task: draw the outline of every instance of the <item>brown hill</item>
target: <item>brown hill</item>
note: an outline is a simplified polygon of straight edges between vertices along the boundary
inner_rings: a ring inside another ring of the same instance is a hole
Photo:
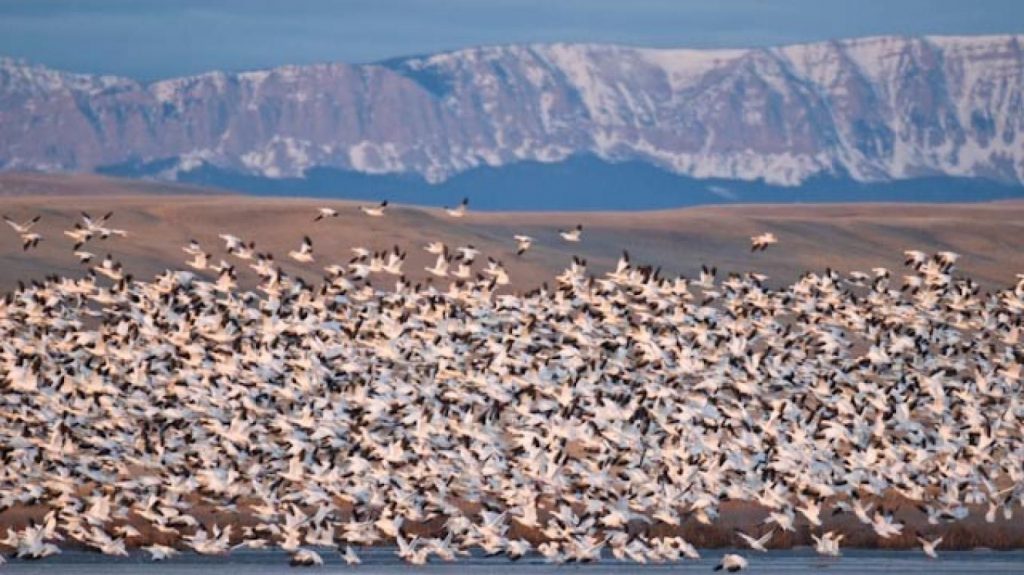
[[[73,226],[82,210],[93,213],[115,212],[109,225],[127,230],[130,237],[91,241],[84,249],[121,260],[136,278],[147,278],[169,267],[182,268],[187,256],[179,249],[195,237],[215,259],[230,259],[217,235],[225,232],[256,241],[258,251],[272,251],[288,271],[315,281],[325,265],[347,262],[355,245],[377,250],[398,246],[410,254],[404,270],[417,282],[426,278],[423,268],[435,259],[420,248],[430,240],[440,240],[452,247],[471,244],[507,265],[517,288],[532,287],[550,279],[576,255],[586,258],[595,272],[606,271],[625,248],[636,262],[661,266],[666,273],[696,274],[702,264],[717,265],[720,275],[732,271],[757,271],[769,275],[773,284],[792,281],[805,270],[822,270],[829,266],[845,271],[883,266],[900,272],[903,249],[950,250],[963,254],[960,269],[989,287],[1006,286],[1024,269],[1024,202],[965,204],[752,205],[627,213],[470,213],[457,220],[436,209],[393,206],[382,219],[365,217],[354,202],[250,197],[215,193],[205,189],[86,176],[68,176],[0,175],[0,212],[20,221],[38,214],[43,218],[34,230],[45,235],[40,247],[25,253],[15,232],[3,226],[0,230],[0,288],[52,273],[84,273],[72,254],[72,241],[61,233]],[[301,266],[286,258],[306,234],[314,239],[317,263]],[[780,242],[765,252],[751,253],[748,236],[767,231],[777,234]],[[536,238],[534,249],[517,258],[512,235],[523,232]],[[585,226],[582,243],[565,243],[556,232],[579,223]],[[313,223],[317,206],[330,205],[340,212],[339,217]],[[392,280],[382,276],[377,282],[387,286]],[[241,279],[254,278],[246,268]]]

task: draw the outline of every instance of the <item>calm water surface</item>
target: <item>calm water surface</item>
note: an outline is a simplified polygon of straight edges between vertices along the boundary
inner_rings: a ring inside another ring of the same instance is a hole
[[[336,552],[324,549],[321,554],[327,564],[323,567],[293,568],[288,565],[289,555],[278,551],[236,551],[228,557],[204,557],[186,553],[170,561],[159,563],[149,562],[146,555],[135,552],[128,558],[111,559],[97,554],[69,551],[42,561],[29,562],[10,559],[0,569],[2,574],[63,574],[80,575],[175,574],[248,575],[344,572],[364,574],[434,573],[478,575],[581,573],[709,573],[726,550],[702,550],[702,560],[670,564],[635,565],[608,559],[603,562],[584,565],[548,565],[539,556],[529,557],[514,563],[502,558],[468,557],[457,563],[440,563],[419,567],[408,566],[400,562],[390,549],[373,549],[359,553],[364,563],[355,567],[347,567]],[[929,559],[920,552],[910,551],[846,550],[840,559],[821,559],[808,548],[788,551],[774,551],[767,554],[741,551],[750,562],[750,568],[743,572],[753,574],[792,574],[815,573],[844,574],[876,573],[925,574],[997,574],[1024,573],[1024,551],[1001,552],[993,551],[942,552],[938,560]]]

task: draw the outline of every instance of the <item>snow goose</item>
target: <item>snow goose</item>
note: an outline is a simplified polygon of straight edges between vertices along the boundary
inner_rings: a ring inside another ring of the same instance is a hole
[[[347,545],[343,554],[342,557],[346,564],[350,566],[354,566],[360,564],[361,560],[353,548],[349,545]]]
[[[534,241],[532,237],[527,235],[517,234],[513,238],[516,242],[516,255],[520,256],[530,249]]]
[[[459,218],[463,217],[466,213],[469,201],[468,198],[463,198],[460,204],[454,208],[450,208],[447,206],[444,207],[445,212],[452,217]]]
[[[308,236],[304,236],[303,241],[299,249],[290,251],[288,255],[294,260],[303,263],[310,263],[314,261],[313,250],[313,245],[312,241]]]
[[[766,232],[761,234],[751,237],[751,251],[762,251],[766,250],[768,246],[778,243],[776,236],[770,232]]]
[[[837,534],[833,531],[829,531],[820,536],[810,534],[815,544],[815,550],[819,555],[836,557],[840,556],[840,543],[844,536],[843,534]]]
[[[568,230],[559,230],[559,234],[565,241],[570,242],[578,242],[581,240],[581,236],[583,229],[582,224],[578,224],[575,228]]]
[[[30,233],[31,229],[40,221],[41,216],[37,215],[27,221],[19,223],[15,221],[5,214],[2,219],[17,233],[21,235]]]
[[[748,567],[748,561],[740,555],[734,554],[725,554],[713,570],[718,571],[724,570],[730,572],[737,572]]]
[[[738,530],[736,532],[740,537],[751,549],[762,552],[767,552],[767,548],[765,546],[774,534],[774,530],[770,530],[759,538],[752,537]]]
[[[438,256],[433,266],[423,268],[430,274],[437,277],[446,277],[448,273],[449,264],[446,252],[438,255]]]
[[[113,212],[109,211],[100,218],[96,219],[91,216],[86,212],[82,211],[81,214],[85,229],[89,230],[95,233],[101,232],[104,228],[104,224],[113,217]]]
[[[368,206],[362,205],[358,207],[362,212],[368,216],[375,217],[379,217],[383,216],[388,205],[388,201],[384,200],[379,204],[375,206]]]
[[[475,248],[471,243],[470,245],[458,247],[456,250],[458,253],[458,258],[467,264],[471,264],[480,253],[480,250]]]
[[[310,549],[303,548],[299,548],[293,555],[290,561],[290,566],[322,566],[324,563],[322,557],[317,552]]]
[[[141,547],[142,549],[148,553],[152,561],[156,562],[170,559],[179,553],[175,548],[159,544],[153,544],[153,545]]]
[[[930,541],[919,536],[918,535],[917,540],[920,544],[924,553],[930,558],[937,559],[938,557],[936,550],[938,546],[942,543],[943,537],[938,537]]]
[[[73,249],[77,250],[80,248],[93,237],[93,232],[82,227],[80,223],[76,223],[73,229],[64,231],[63,233],[74,241]]]
[[[22,244],[22,249],[26,251],[37,247],[44,237],[41,234],[33,232],[19,234]]]
[[[319,207],[318,210],[318,214],[313,221],[316,222],[320,221],[326,218],[333,218],[338,217],[339,213],[335,209],[327,207]]]

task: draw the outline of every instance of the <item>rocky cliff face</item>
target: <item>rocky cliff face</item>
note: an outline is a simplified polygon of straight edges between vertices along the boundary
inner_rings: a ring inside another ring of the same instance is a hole
[[[310,167],[330,167],[366,173],[411,173],[437,183],[476,166],[502,166],[522,160],[553,162],[588,153],[610,161],[640,160],[679,174],[796,185],[815,175],[840,175],[871,182],[940,175],[988,178],[1005,182],[1024,183],[1024,36],[882,38],[878,37],[751,50],[668,50],[573,44],[485,47],[366,65],[328,64],[232,74],[217,72],[143,85],[125,78],[65,73],[0,59],[0,169],[87,170],[129,162],[159,162],[164,178],[204,165],[273,178],[301,176]]]

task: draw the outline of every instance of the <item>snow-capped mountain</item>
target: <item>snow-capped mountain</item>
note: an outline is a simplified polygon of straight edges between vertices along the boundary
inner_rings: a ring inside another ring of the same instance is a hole
[[[244,73],[211,73],[144,84],[125,78],[67,73],[0,59],[0,169],[90,170],[127,163],[158,165],[162,176],[170,179],[202,166],[271,178],[301,177],[309,168],[321,167],[373,174],[414,174],[436,184],[479,166],[505,166],[524,160],[556,162],[587,154],[612,162],[641,161],[680,175],[796,185],[818,175],[842,176],[867,183],[932,176],[984,178],[1014,184],[1024,183],[1024,36],[876,37],[761,49],[719,50],[658,49],[574,44],[496,46],[363,65],[333,64],[285,67]]]

